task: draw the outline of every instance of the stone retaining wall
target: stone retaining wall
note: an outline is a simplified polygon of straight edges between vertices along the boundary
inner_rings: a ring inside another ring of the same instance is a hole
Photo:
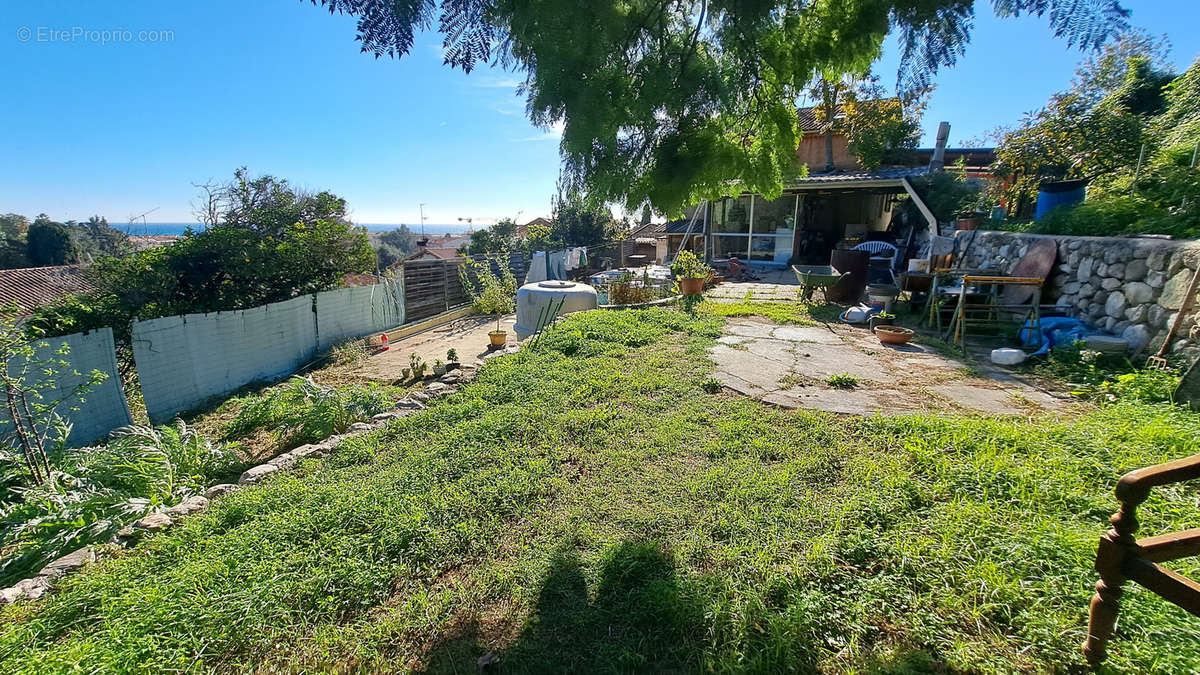
[[[994,268],[1006,272],[1024,255],[1034,241],[1052,239],[1059,245],[1057,262],[1043,291],[1043,304],[1054,304],[1068,315],[1081,319],[1090,326],[1125,338],[1135,351],[1159,348],[1173,319],[1184,303],[1193,272],[1200,263],[1200,242],[1193,240],[1178,241],[1156,238],[1078,237],[987,231],[958,232],[959,251],[965,251],[965,268]],[[1197,323],[1197,308],[1186,315],[1172,346],[1172,351],[1191,347],[1189,328]]]

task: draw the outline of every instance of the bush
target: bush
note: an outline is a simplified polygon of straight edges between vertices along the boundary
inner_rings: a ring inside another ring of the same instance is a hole
[[[1147,232],[1145,220],[1154,210],[1140,198],[1126,196],[1109,196],[1090,200],[1078,204],[1057,207],[1045,215],[1042,220],[1034,224],[1032,231],[1037,233],[1082,236],[1118,236]]]
[[[379,385],[334,387],[320,385],[309,378],[297,376],[261,395],[232,400],[243,404],[240,410],[223,435],[227,439],[239,438],[263,429],[275,429],[277,438],[285,445],[291,447],[318,441],[344,431],[353,423],[366,420],[393,407],[393,401],[387,391]]]
[[[0,532],[0,585],[7,585],[34,572],[49,561],[91,543],[106,541],[121,527],[147,513],[178,502],[201,491],[217,478],[232,474],[243,467],[230,445],[213,444],[181,421],[166,427],[129,426],[114,432],[106,445],[56,450],[52,453],[53,479],[38,487],[8,488],[0,498],[0,515],[4,516]],[[6,475],[18,466],[6,448],[0,451]],[[5,482],[11,484],[12,476],[3,475]]]
[[[1174,391],[1179,386],[1180,378],[1175,372],[1147,369],[1118,375],[1115,380],[1105,381],[1099,388],[1098,393],[1112,401],[1119,399],[1130,401],[1137,401],[1150,403],[1173,402]]]

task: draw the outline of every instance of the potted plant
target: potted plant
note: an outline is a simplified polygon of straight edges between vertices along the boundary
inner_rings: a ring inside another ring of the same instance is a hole
[[[476,313],[496,316],[496,329],[489,332],[490,348],[504,347],[507,341],[507,332],[501,329],[502,316],[514,310],[517,285],[516,281],[505,260],[499,260],[497,266],[500,271],[499,277],[491,271],[491,262],[474,262],[469,265],[475,274],[469,274],[465,271],[466,265],[460,266],[460,278],[464,287],[472,299],[472,308]]]
[[[448,366],[452,364],[457,365],[459,362],[459,357],[457,352],[455,348],[450,348],[447,352],[447,364]]]
[[[679,252],[671,266],[672,273],[678,281],[681,293],[685,295],[700,295],[703,291],[705,284],[713,273],[712,268],[705,264],[691,251],[684,250]]]
[[[880,312],[870,317],[869,322],[869,328],[872,332],[877,326],[886,325],[894,325],[895,315],[887,312]]]
[[[411,367],[403,367],[402,370],[402,381],[407,381],[411,376],[412,371]]]
[[[414,353],[410,353],[409,360],[412,373],[414,377],[419,380],[423,378],[427,365],[422,358]]]
[[[433,366],[433,372],[435,376],[440,376],[446,374],[446,366],[444,362],[440,359],[435,359]]]

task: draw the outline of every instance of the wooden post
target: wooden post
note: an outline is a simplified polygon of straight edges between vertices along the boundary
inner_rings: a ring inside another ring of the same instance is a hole
[[[449,303],[448,288],[448,269],[449,261],[443,261],[441,266],[442,268],[442,291],[444,311],[448,311],[450,307]]]
[[[1095,587],[1096,591],[1090,604],[1088,635],[1082,647],[1083,654],[1090,664],[1098,664],[1106,658],[1106,646],[1114,631],[1119,609],[1119,602],[1123,592],[1122,587],[1126,580],[1122,568],[1127,555],[1132,551],[1136,555],[1137,544],[1133,536],[1139,526],[1136,517],[1136,505],[1123,503],[1119,511],[1111,517],[1110,522],[1113,526],[1100,540],[1096,557],[1095,568],[1100,577]]]

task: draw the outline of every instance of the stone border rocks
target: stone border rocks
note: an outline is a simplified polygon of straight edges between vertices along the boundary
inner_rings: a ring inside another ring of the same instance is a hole
[[[332,436],[318,443],[300,446],[244,471],[236,484],[228,483],[213,485],[201,495],[196,495],[162,511],[149,514],[120,529],[109,544],[126,549],[137,544],[146,534],[165,530],[181,522],[184,517],[205,510],[214,499],[259,482],[275,473],[292,469],[303,459],[325,457],[346,438],[374,431],[392,420],[412,415],[426,408],[425,402],[458,392],[458,386],[472,381],[485,360],[518,351],[519,345],[485,354],[482,361],[461,366],[425,384],[424,388],[396,401],[392,410],[374,415],[369,422],[353,423],[345,434]],[[23,599],[38,599],[50,589],[54,580],[80,569],[87,564],[105,555],[106,547],[92,544],[61,557],[44,566],[37,574],[0,591],[0,604],[13,603]]]

